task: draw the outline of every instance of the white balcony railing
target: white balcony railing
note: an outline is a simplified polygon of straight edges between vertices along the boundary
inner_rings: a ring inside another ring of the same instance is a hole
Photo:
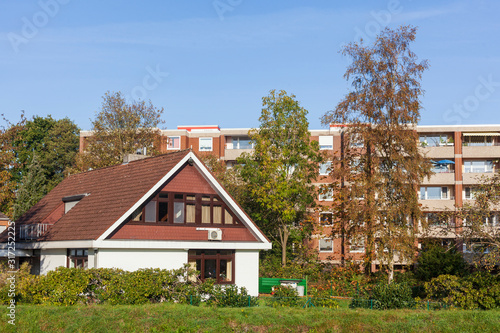
[[[22,224],[19,228],[19,239],[22,240],[35,240],[39,238],[44,234],[45,234],[48,229],[52,224],[40,223],[39,224],[23,225]]]

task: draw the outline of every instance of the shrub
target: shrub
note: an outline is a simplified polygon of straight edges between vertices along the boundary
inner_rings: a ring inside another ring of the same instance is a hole
[[[440,275],[453,275],[462,276],[465,271],[466,271],[467,265],[463,258],[463,255],[460,253],[453,247],[449,249],[445,249],[440,245],[431,245],[428,249],[420,253],[415,271],[415,277],[422,281],[428,281]]]
[[[299,303],[299,299],[297,291],[293,287],[281,285],[274,287],[272,294],[272,303],[273,307],[282,306],[297,306]]]
[[[372,291],[371,298],[375,301],[373,307],[379,309],[390,309],[411,308],[415,306],[415,301],[412,296],[412,291],[410,287],[406,284],[402,283],[390,283],[392,284],[379,283],[373,287]]]
[[[451,275],[442,275],[433,279],[425,284],[426,293],[429,298],[441,301],[448,305],[470,310],[475,309],[491,309],[500,307],[500,283],[499,278],[492,275],[486,272],[477,272],[464,278]]]
[[[338,308],[338,303],[336,300],[332,299],[330,295],[330,291],[328,289],[320,288],[310,288],[309,295],[311,296],[310,301],[315,307],[336,308]]]
[[[257,297],[249,296],[247,290],[243,286],[239,291],[237,285],[214,285],[212,290],[211,290],[208,298],[206,301],[207,304],[219,307],[248,307],[257,305]]]
[[[7,304],[12,298],[12,291],[10,290],[10,286],[13,276],[15,279],[15,286],[14,299],[18,302],[29,294],[29,289],[32,285],[36,283],[38,277],[30,274],[31,267],[27,262],[23,263],[17,272],[13,274],[8,272],[12,271],[10,270],[6,262],[1,264],[0,265],[0,304]]]

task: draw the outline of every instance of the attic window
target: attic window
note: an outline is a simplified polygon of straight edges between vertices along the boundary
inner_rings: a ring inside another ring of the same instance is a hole
[[[143,206],[138,208],[131,216],[130,222],[137,223],[148,222],[162,224],[174,224],[178,225],[187,224],[201,224],[208,225],[212,224],[225,225],[242,226],[240,222],[225,203],[217,195],[209,194],[175,193],[161,192],[147,203]]]
[[[81,194],[63,197],[62,200],[64,202],[65,206],[65,214],[69,212],[80,200],[89,195],[88,193],[84,193],[86,194]]]

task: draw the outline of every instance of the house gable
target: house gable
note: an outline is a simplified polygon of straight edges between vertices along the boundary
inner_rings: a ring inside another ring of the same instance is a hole
[[[112,241],[132,239],[143,240],[208,241],[207,229],[218,229],[223,230],[222,241],[255,242],[262,243],[264,249],[270,248],[270,242],[267,238],[229,194],[223,188],[207,168],[194,153],[189,152],[153,186],[102,234],[97,241]],[[182,193],[191,193],[195,189],[203,194],[215,194],[221,199],[234,216],[236,222],[231,226],[219,224],[212,224],[176,225],[172,224],[163,226],[144,223],[143,225],[128,223],[132,216],[158,194],[162,189],[169,190],[182,190]],[[236,229],[225,231],[222,229]],[[206,191],[210,193],[202,193]]]
[[[144,240],[208,241],[208,229],[219,229],[222,233],[221,241],[240,242],[258,242],[259,240],[241,221],[243,220],[233,208],[234,204],[224,199],[217,193],[216,189],[203,175],[198,165],[186,162],[160,188],[153,196],[142,203],[141,207],[151,204],[154,208],[156,217],[155,222],[146,222],[144,218],[140,221],[133,221],[134,212],[106,239],[119,240],[133,239]],[[182,206],[182,215],[185,220],[181,223],[174,223],[173,218],[173,208],[176,201]],[[167,220],[160,218],[160,205],[167,207],[170,214]],[[215,208],[219,214],[217,223],[215,217]],[[160,194],[169,199],[160,199]],[[173,197],[183,198],[181,202]],[[212,217],[212,223],[206,221]],[[190,215],[192,220],[188,220],[187,215]],[[192,200],[187,202],[186,198]]]

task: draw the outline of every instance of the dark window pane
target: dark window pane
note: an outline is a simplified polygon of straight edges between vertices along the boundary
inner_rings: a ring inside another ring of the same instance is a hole
[[[204,278],[217,278],[216,271],[216,259],[206,259],[205,262],[205,267]]]
[[[163,192],[159,194],[159,198],[166,199],[168,199],[168,193],[163,193]]]
[[[142,208],[138,208],[133,214],[132,216],[132,220],[135,221],[141,221],[142,219]]]
[[[167,222],[168,220],[168,202],[159,202],[159,220],[163,222]]]

